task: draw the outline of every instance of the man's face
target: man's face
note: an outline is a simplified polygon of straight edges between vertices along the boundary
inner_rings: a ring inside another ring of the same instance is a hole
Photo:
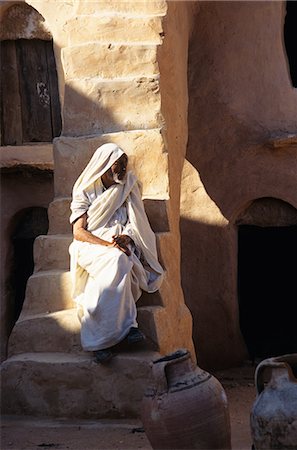
[[[111,167],[111,172],[113,180],[117,183],[123,181],[125,177],[126,173],[126,170],[128,162],[128,158],[126,154],[123,154]]]

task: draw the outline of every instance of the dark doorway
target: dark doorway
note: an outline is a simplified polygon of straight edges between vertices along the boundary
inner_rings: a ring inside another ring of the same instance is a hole
[[[250,225],[240,225],[238,236],[238,290],[240,325],[251,359],[267,357],[290,353],[297,352],[297,225],[274,227],[262,227]]]
[[[293,87],[297,87],[297,1],[286,1],[286,13],[284,27],[284,40],[287,56],[289,67],[290,74]]]
[[[25,296],[26,287],[28,279],[34,271],[33,248],[34,241],[37,236],[43,234],[47,234],[48,228],[48,222],[47,209],[40,207],[35,207],[24,211],[19,219],[12,237],[13,255],[13,262],[10,280],[10,291],[12,292],[14,299],[14,312],[13,323],[17,320],[21,312]]]

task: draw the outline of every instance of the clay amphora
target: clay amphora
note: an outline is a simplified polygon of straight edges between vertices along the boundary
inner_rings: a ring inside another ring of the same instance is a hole
[[[227,400],[224,389],[216,378],[193,364],[190,354],[186,349],[180,349],[174,353],[166,356],[152,363],[152,383],[145,392],[142,404],[142,421],[147,436],[153,449],[168,449],[172,450],[179,449],[231,449],[231,442],[230,421]]]
[[[251,415],[251,431],[255,450],[280,449],[297,450],[297,377],[297,354],[290,354],[266,359],[261,362],[257,367],[255,374],[255,383],[257,391],[257,397],[252,408]]]

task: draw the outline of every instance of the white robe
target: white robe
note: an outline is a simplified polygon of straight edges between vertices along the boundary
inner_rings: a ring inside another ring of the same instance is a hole
[[[71,271],[73,283],[73,296],[80,310],[81,324],[81,343],[84,350],[91,351],[108,348],[120,342],[128,333],[131,327],[137,327],[137,318],[136,302],[141,295],[142,290],[149,292],[154,292],[159,289],[163,275],[163,270],[157,259],[155,236],[151,229],[144,210],[136,179],[132,172],[127,172],[125,185],[113,185],[105,191],[99,177],[92,184],[74,193],[71,207],[72,214],[70,219],[71,223],[86,211],[88,215],[88,225],[87,229],[100,238],[111,241],[114,234],[128,234],[136,244],[130,247],[132,256],[128,256],[115,247],[108,247],[74,240],[70,246],[71,264]]]

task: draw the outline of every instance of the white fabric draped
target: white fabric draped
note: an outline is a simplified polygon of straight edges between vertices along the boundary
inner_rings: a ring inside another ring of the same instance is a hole
[[[123,184],[115,184],[104,191],[101,182],[101,177],[124,152],[114,144],[105,144],[95,152],[88,165],[74,185],[70,222],[72,223],[83,214],[87,212],[87,229],[95,235],[111,242],[113,234],[130,234],[136,246],[131,249],[131,256],[128,256],[116,248],[102,246],[74,240],[70,246],[71,264],[70,268],[73,286],[73,297],[83,311],[81,337],[82,345],[85,350],[97,350],[110,347],[121,341],[132,326],[137,326],[135,303],[141,295],[141,291],[154,292],[159,289],[163,276],[163,270],[158,260],[155,236],[151,228],[146,215],[136,177],[132,172],[128,172]]]

